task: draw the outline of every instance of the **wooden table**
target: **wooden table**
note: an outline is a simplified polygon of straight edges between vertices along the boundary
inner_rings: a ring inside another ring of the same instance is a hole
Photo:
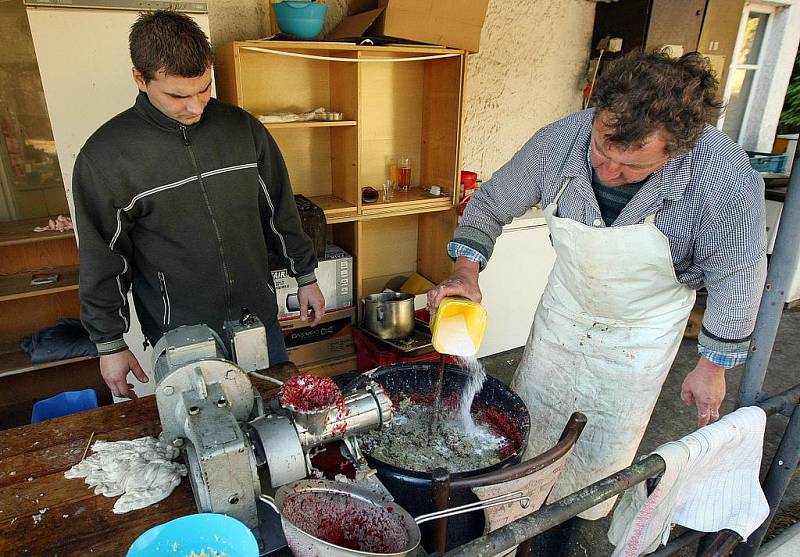
[[[92,555],[122,557],[137,537],[147,529],[175,518],[197,512],[188,477],[184,479],[169,497],[157,504],[124,514],[114,514],[112,509],[116,499],[97,495],[80,479],[64,479],[64,472],[79,461],[87,447],[90,438],[112,441],[159,435],[161,430],[155,396],[142,398],[0,432],[0,556],[56,556],[60,557]],[[283,365],[280,369],[272,368],[263,373],[284,380],[296,372],[292,365]],[[252,379],[254,385],[266,399],[277,394],[273,384]]]

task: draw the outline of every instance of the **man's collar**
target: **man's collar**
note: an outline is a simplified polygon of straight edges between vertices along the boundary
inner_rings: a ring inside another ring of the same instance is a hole
[[[185,125],[171,118],[164,114],[153,105],[145,92],[140,91],[135,101],[134,110],[150,122],[162,129],[169,131],[178,131],[183,127],[187,129],[191,129],[199,124],[199,122],[193,124]]]

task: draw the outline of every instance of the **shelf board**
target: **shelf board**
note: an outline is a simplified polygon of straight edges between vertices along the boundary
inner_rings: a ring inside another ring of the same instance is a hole
[[[0,302],[11,300],[37,296],[78,289],[78,283],[79,265],[41,269],[12,274],[0,275]],[[32,275],[39,272],[52,273],[58,273],[59,277],[55,283],[36,286],[30,284]]]
[[[265,123],[264,125],[267,129],[272,130],[296,128],[312,128],[335,127],[349,127],[356,126],[358,122],[351,120],[343,120],[341,121],[304,121],[294,122],[272,123]]]
[[[323,209],[328,224],[342,222],[357,220],[357,206],[334,196],[312,196],[308,199]]]
[[[29,355],[21,350],[18,346],[10,345],[4,345],[0,347],[0,377],[8,376],[23,373],[60,366],[97,358],[96,356],[86,356],[48,362],[40,363],[32,363]]]
[[[0,222],[0,246],[30,243],[48,240],[60,240],[66,238],[74,238],[74,233],[72,230],[61,232],[55,231],[33,232],[34,228],[40,226],[46,226],[50,218],[56,217],[45,217],[41,218],[29,219],[5,222]]]
[[[443,196],[434,196],[420,188],[412,188],[405,192],[397,191],[393,192],[393,199],[388,202],[379,202],[362,205],[362,215],[367,217],[378,215],[392,215],[409,214],[447,209],[452,207],[452,200],[449,195]]]

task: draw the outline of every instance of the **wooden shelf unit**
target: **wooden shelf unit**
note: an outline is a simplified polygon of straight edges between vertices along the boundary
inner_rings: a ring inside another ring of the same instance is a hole
[[[456,224],[455,204],[460,165],[462,111],[467,53],[455,49],[406,46],[369,47],[349,44],[264,41],[231,42],[217,51],[215,71],[217,92],[222,100],[238,105],[257,116],[272,112],[304,112],[321,107],[344,114],[345,122],[303,122],[265,125],[279,146],[285,160],[294,192],[308,197],[324,210],[329,226],[329,239],[353,255],[355,262],[355,300],[382,289],[388,284],[396,287],[411,273],[417,271],[436,283],[447,277],[452,267],[445,249]],[[395,189],[392,201],[382,202],[382,186],[390,176],[390,164],[402,156],[412,159],[412,186],[406,193]],[[377,203],[362,203],[361,192],[366,185],[377,189],[381,198]],[[427,192],[432,185],[438,185],[444,195],[434,197]]]
[[[20,339],[65,318],[78,318],[80,314],[78,290],[78,251],[73,231],[58,231],[33,232],[34,227],[47,225],[48,218],[0,223],[0,332],[0,429],[28,423],[33,402],[69,390],[75,390],[89,387],[97,389],[100,403],[111,403],[111,396],[100,375],[98,358],[81,357],[36,364],[20,348]],[[59,273],[59,280],[51,285],[31,286],[31,275],[36,272]]]

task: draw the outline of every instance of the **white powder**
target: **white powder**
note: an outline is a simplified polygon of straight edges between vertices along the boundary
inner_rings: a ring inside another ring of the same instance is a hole
[[[460,398],[457,416],[460,423],[465,431],[474,435],[478,435],[478,429],[475,424],[471,412],[471,408],[475,395],[481,391],[486,378],[486,370],[482,363],[472,355],[471,357],[458,357],[458,362],[466,373],[468,373],[468,378],[463,388]]]
[[[438,322],[436,334],[439,347],[443,353],[456,356],[471,357],[475,355],[477,349],[469,333],[466,321],[463,315],[454,315],[454,316],[443,318]]]

